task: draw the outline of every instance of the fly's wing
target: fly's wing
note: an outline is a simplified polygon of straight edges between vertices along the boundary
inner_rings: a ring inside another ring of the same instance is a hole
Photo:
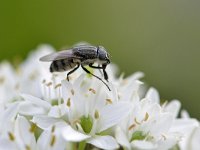
[[[52,61],[64,59],[71,59],[76,58],[74,59],[79,59],[82,57],[74,55],[73,49],[68,49],[70,50],[65,50],[49,54],[49,55],[44,56],[40,58],[40,61]]]

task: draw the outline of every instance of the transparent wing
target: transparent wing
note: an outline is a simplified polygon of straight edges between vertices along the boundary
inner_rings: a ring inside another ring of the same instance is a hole
[[[40,58],[40,61],[51,61],[65,59],[75,58],[80,59],[80,57],[76,56],[73,54],[73,50],[71,49],[67,50],[65,50],[49,54],[49,55],[44,56]]]

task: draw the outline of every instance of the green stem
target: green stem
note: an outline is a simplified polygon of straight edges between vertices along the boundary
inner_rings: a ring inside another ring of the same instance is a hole
[[[86,141],[83,141],[79,143],[78,150],[85,150],[86,145]]]

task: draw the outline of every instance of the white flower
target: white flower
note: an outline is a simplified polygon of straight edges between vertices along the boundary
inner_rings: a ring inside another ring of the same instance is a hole
[[[61,135],[62,130],[61,129],[65,126],[67,125],[64,123],[55,123],[57,124],[53,124],[55,125],[43,131],[39,137],[37,141],[37,149],[40,150],[61,150],[72,149],[72,144],[68,142],[65,141]]]
[[[70,82],[66,80],[67,72],[49,74],[49,66],[51,62],[40,62],[39,58],[47,54],[55,51],[50,45],[40,45],[37,50],[31,53],[25,61],[15,68],[8,62],[0,63],[0,150],[47,150],[84,149],[89,147],[94,150],[101,149],[123,149],[130,150],[135,149],[140,150],[156,150],[179,149],[184,150],[188,149],[195,150],[199,149],[200,133],[200,123],[196,119],[190,118],[186,111],[182,111],[182,115],[180,119],[178,115],[182,104],[177,100],[173,100],[169,103],[165,102],[161,104],[159,93],[155,88],[150,88],[146,93],[145,84],[138,80],[145,75],[141,72],[137,72],[124,79],[123,75],[116,77],[117,67],[113,64],[108,65],[106,69],[109,76],[109,81],[108,85],[111,91],[98,79],[84,72],[81,67],[70,76]],[[100,69],[92,69],[86,68],[99,77],[104,78]]]
[[[9,62],[2,62],[0,65],[0,96],[1,94],[0,99],[0,105],[5,105],[9,102],[13,101],[15,97],[16,98],[17,97],[19,93],[19,89],[18,78],[14,70],[14,69]]]
[[[130,149],[161,149],[166,150],[174,146],[181,140],[182,132],[180,131],[180,127],[186,130],[190,127],[195,125],[197,121],[190,119],[186,120],[176,119],[179,111],[180,105],[179,101],[173,101],[167,105],[162,107],[158,104],[160,100],[158,92],[154,88],[150,88],[145,98],[141,100],[136,93],[132,100],[132,111],[129,117],[124,121],[119,126],[116,131],[116,138],[121,145],[125,148]],[[185,124],[178,124],[183,123]]]
[[[23,150],[32,149],[36,149],[36,142],[35,138],[34,133],[31,129],[31,125],[30,124],[26,118],[22,116],[17,116],[16,120],[10,124],[7,124],[7,127],[4,127],[4,130],[6,130],[0,138],[0,150]]]
[[[181,140],[178,144],[178,146],[179,146],[181,150],[198,150],[200,146],[200,124],[197,120],[196,123],[194,126],[189,126],[191,127],[186,130],[182,130],[181,128],[178,130],[184,132],[184,135]],[[181,113],[181,116],[183,120],[188,121],[186,120],[191,120],[191,119],[187,111],[183,110]],[[197,119],[192,119],[195,120]]]
[[[118,147],[118,145],[113,137],[109,135],[101,135],[101,131],[102,132],[115,125],[121,121],[129,112],[130,108],[129,104],[125,102],[119,102],[116,100],[109,97],[112,93],[108,91],[108,90],[101,82],[94,84],[91,79],[87,79],[83,80],[85,75],[81,75],[76,81],[74,81],[73,85],[65,80],[62,83],[63,98],[65,106],[64,110],[66,110],[66,114],[62,118],[58,118],[46,116],[34,116],[33,120],[41,129],[46,129],[58,122],[66,121],[68,123],[62,130],[62,135],[66,141],[77,142],[85,141],[100,148],[107,149],[114,149]],[[91,80],[91,83],[86,80]],[[112,98],[117,96],[111,96]]]

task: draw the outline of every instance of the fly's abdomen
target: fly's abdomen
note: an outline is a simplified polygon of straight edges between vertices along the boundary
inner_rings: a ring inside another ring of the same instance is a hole
[[[61,59],[63,60],[57,60],[52,62],[50,66],[50,72],[62,72],[67,71],[75,67],[77,65],[71,60],[67,60]]]

